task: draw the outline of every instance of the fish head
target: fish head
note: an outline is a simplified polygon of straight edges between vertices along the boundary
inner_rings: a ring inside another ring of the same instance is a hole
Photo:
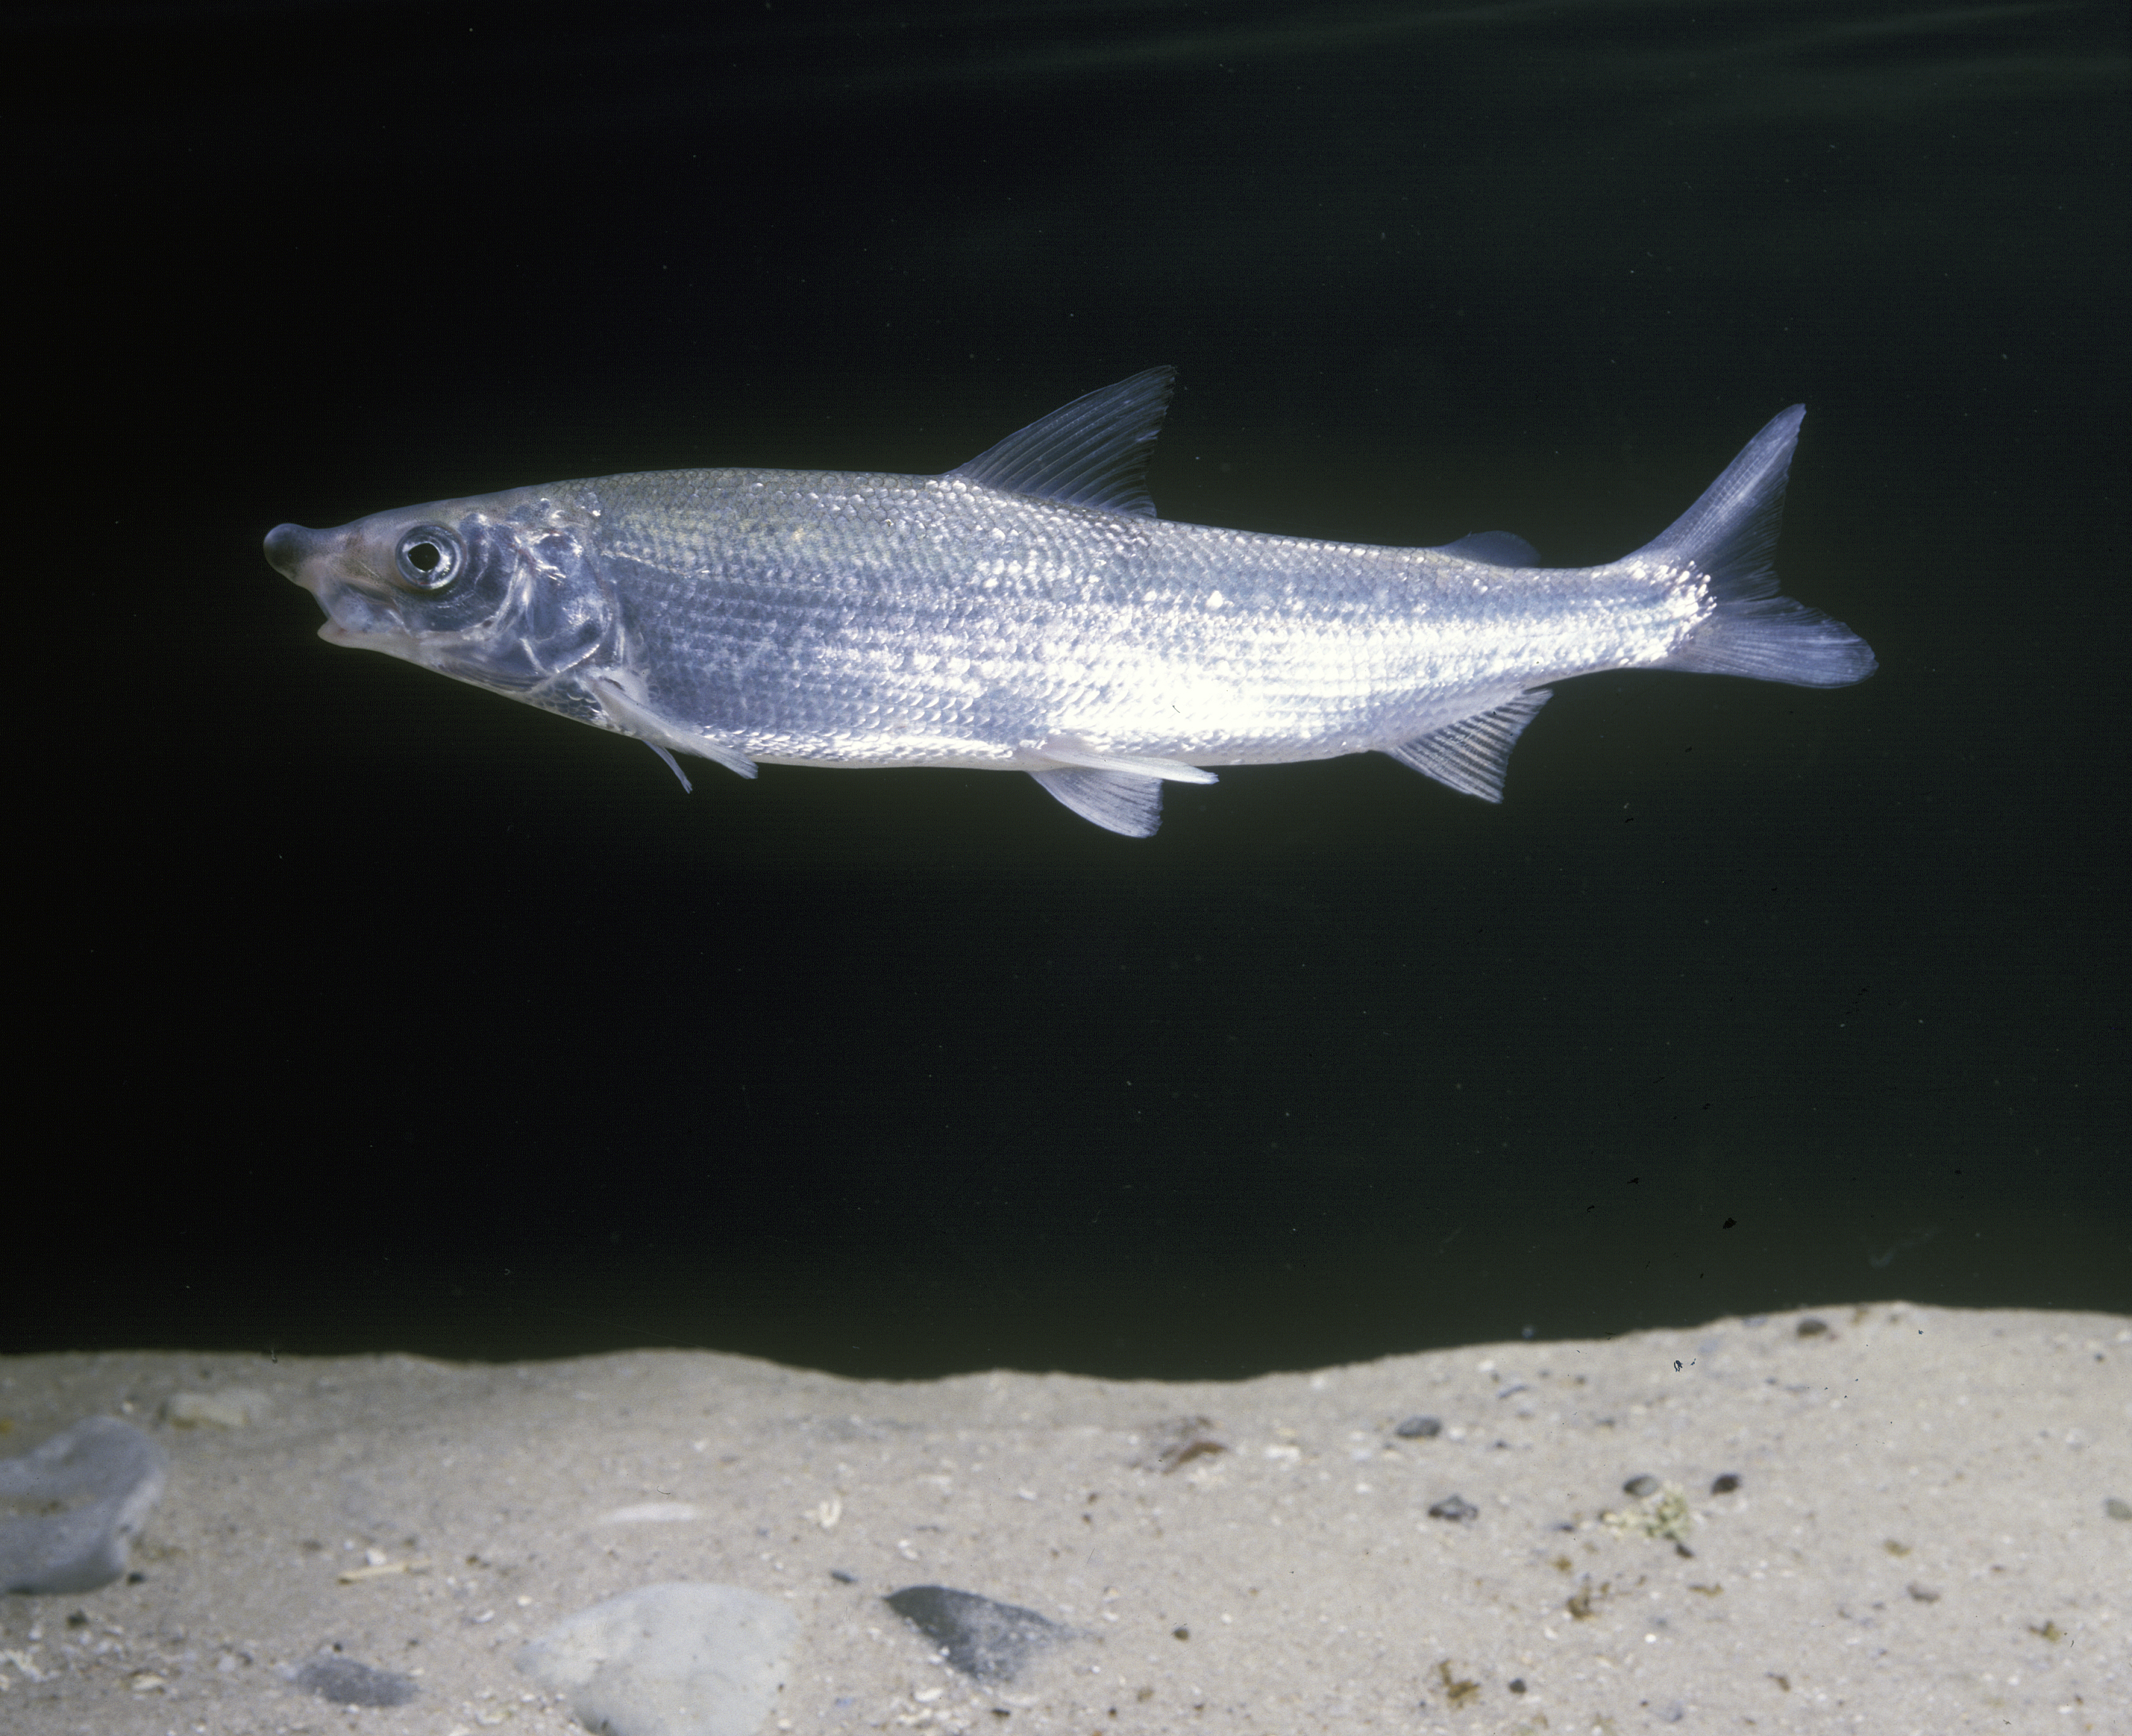
[[[328,617],[319,635],[332,643],[380,651],[478,684],[522,694],[547,685],[613,645],[617,615],[611,588],[602,579],[594,540],[598,509],[545,491],[529,490],[471,500],[440,501],[382,512],[328,530],[281,524],[265,539],[266,559],[279,573],[312,593]]]

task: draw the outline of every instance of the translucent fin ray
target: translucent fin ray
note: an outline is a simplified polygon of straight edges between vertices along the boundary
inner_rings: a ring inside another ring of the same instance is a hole
[[[1382,751],[1406,765],[1453,789],[1493,803],[1501,803],[1510,755],[1520,734],[1552,695],[1544,688],[1523,693],[1490,710]]]
[[[972,483],[1061,502],[1151,518],[1157,516],[1144,479],[1153,444],[1173,393],[1176,370],[1168,366],[1155,367],[1075,400],[1017,432],[947,474]]]
[[[1030,773],[1033,779],[1064,805],[1099,827],[1126,837],[1151,837],[1160,824],[1162,784],[1160,779],[1121,772],[1091,770],[1064,770]]]

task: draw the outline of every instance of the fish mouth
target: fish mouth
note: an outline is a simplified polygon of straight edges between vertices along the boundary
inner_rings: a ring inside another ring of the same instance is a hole
[[[349,527],[321,531],[295,524],[282,524],[268,533],[263,544],[266,560],[277,573],[312,594],[327,618],[319,636],[334,644],[406,654],[414,641],[390,596],[379,596],[348,570]]]
[[[275,527],[264,539],[264,553],[268,563],[287,579],[308,589],[315,588],[305,578],[303,569],[307,560],[322,551],[326,534],[291,523],[286,523]]]

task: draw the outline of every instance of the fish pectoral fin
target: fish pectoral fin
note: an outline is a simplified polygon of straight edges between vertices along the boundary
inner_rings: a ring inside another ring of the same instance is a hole
[[[1163,784],[1159,779],[1132,773],[1100,770],[1060,770],[1033,772],[1029,774],[1062,804],[1098,826],[1126,837],[1151,837],[1160,827]]]
[[[1157,516],[1144,479],[1153,444],[1174,390],[1175,369],[1159,366],[1076,400],[1019,431],[946,474],[968,482],[1061,502],[1150,518]]]
[[[1470,534],[1452,542],[1434,547],[1436,551],[1466,559],[1505,567],[1528,568],[1539,565],[1538,552],[1529,543],[1510,532],[1491,531]]]
[[[1184,762],[1153,756],[1098,754],[1048,741],[1038,751],[1043,757],[1068,767],[1131,775],[1145,779],[1209,784],[1219,782],[1216,774]]]
[[[1453,789],[1492,802],[1501,802],[1509,757],[1520,734],[1550,697],[1550,690],[1541,688],[1523,693],[1493,708],[1412,740],[1381,751],[1413,769]]]
[[[687,789],[692,788],[670,755],[677,751],[711,760],[747,779],[757,776],[756,764],[744,755],[706,734],[676,727],[611,678],[594,677],[583,684],[600,705],[609,723],[621,732],[642,739],[662,756]]]

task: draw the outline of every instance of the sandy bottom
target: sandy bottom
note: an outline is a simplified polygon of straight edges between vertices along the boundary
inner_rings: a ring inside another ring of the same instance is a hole
[[[576,1610],[650,1582],[691,1580],[747,1587],[790,1602],[801,1635],[766,1730],[1630,1732],[1658,1729],[1898,1732],[2132,1731],[2132,1323],[2117,1316],[1871,1304],[1588,1341],[1492,1345],[1232,1384],[1156,1384],[998,1373],[913,1384],[851,1381],[713,1353],[647,1352],[504,1367],[411,1360],[83,1353],[0,1360],[0,1455],[20,1453],[88,1414],[127,1417],[170,1451],[169,1486],[132,1558],[136,1577],[88,1594],[0,1599],[0,1728],[11,1733],[566,1732],[579,1727],[513,1666],[518,1647]],[[961,1676],[882,1599],[914,1584],[952,1586],[1040,1613],[1065,1634],[1006,1682]],[[295,1686],[297,1667],[334,1652],[417,1684],[409,1705],[350,1712]]]

